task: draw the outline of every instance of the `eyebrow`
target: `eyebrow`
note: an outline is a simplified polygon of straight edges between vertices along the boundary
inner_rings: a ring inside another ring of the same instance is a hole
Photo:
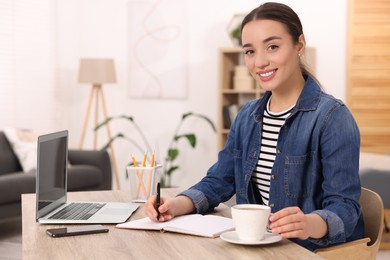
[[[262,41],[264,43],[266,43],[273,40],[282,40],[282,37],[276,36],[271,36],[267,38]]]
[[[271,36],[267,38],[262,41],[263,44],[264,42],[264,44],[270,41],[275,40],[282,40],[282,37],[276,36]],[[253,45],[249,43],[250,44],[245,44],[241,47],[243,48],[250,47]]]

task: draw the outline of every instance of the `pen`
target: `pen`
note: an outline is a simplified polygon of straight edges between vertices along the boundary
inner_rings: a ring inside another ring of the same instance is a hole
[[[158,221],[160,217],[160,213],[158,209],[160,206],[160,182],[158,182],[157,185],[157,200],[156,202],[157,206],[156,204],[157,214],[157,219]]]

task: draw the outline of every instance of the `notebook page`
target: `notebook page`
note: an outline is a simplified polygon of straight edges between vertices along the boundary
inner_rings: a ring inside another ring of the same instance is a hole
[[[116,225],[119,228],[139,229],[146,230],[162,230],[174,232],[183,233],[201,236],[213,237],[217,236],[223,232],[234,229],[234,227],[232,219],[213,215],[208,215],[192,214],[177,217],[169,221],[165,222],[156,222],[152,221],[147,217],[142,219],[136,220],[121,224]]]

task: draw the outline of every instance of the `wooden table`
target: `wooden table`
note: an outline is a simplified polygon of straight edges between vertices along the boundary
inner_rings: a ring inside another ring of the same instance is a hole
[[[321,257],[286,239],[274,244],[258,246],[247,246],[231,244],[226,242],[219,238],[208,238],[172,233],[161,233],[157,231],[146,231],[119,229],[112,225],[106,225],[109,229],[109,233],[57,238],[49,237],[46,233],[46,228],[61,227],[65,225],[43,225],[35,222],[35,194],[22,194],[23,259],[152,259],[268,259],[321,259]],[[69,200],[92,200],[126,202],[131,199],[127,191],[99,191],[97,192],[74,192],[68,193]],[[221,215],[230,217],[230,208],[223,205],[218,207],[213,214]],[[138,219],[144,217],[143,204],[132,216],[130,220]],[[162,189],[162,196],[167,197],[174,196],[178,190],[168,189]]]

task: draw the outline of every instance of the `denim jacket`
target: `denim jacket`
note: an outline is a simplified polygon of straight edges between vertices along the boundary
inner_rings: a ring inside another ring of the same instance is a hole
[[[364,233],[364,225],[360,206],[358,201],[361,193],[359,174],[360,133],[356,123],[350,112],[342,102],[321,91],[319,85],[310,77],[306,77],[306,83],[294,108],[280,130],[277,146],[277,152],[271,175],[270,197],[269,204],[274,213],[286,207],[297,206],[305,213],[315,213],[321,216],[327,224],[328,232],[326,236],[320,239],[292,240],[310,250],[357,239],[362,238]],[[226,144],[218,156],[218,160],[208,171],[206,176],[198,183],[180,194],[190,197],[194,202],[197,212],[203,214],[211,210],[221,202],[226,201],[236,194],[236,204],[249,203],[256,203],[255,192],[251,183],[251,177],[259,157],[261,138],[262,119],[264,110],[271,93],[267,91],[262,98],[248,103],[241,109],[231,127]]]

